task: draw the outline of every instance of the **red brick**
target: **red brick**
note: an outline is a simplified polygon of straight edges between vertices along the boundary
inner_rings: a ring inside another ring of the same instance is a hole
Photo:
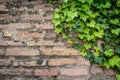
[[[63,46],[65,44],[61,42],[56,42],[48,40],[47,41],[45,40],[43,41],[39,41],[37,42],[33,41],[27,42],[27,46]]]
[[[43,38],[45,36],[45,32],[43,31],[39,33],[40,32],[35,32],[31,33],[26,31],[27,32],[24,32],[20,31],[22,32],[17,32],[16,34],[16,38],[23,39],[28,39],[39,38]]]
[[[0,40],[0,46],[23,46],[26,45],[21,42],[19,42],[7,41]]]
[[[0,69],[0,74],[3,75],[8,75],[6,76],[11,75],[23,75],[32,76],[33,70],[31,69],[22,69],[18,68],[20,69]]]
[[[57,69],[35,69],[35,76],[57,76],[59,72]]]
[[[3,34],[4,37],[12,37],[12,33],[11,32],[5,31]]]
[[[10,60],[8,59],[0,59],[0,66],[7,66],[11,64]]]
[[[54,15],[50,15],[43,17],[43,14],[36,14],[38,15],[32,14],[27,15],[29,14],[23,14],[21,17],[21,19],[22,21],[33,20],[31,21],[36,20],[34,21],[39,20],[51,20],[53,16]]]
[[[0,55],[3,55],[4,51],[3,53],[2,49],[0,49]]]
[[[45,55],[53,55],[66,56],[75,55],[79,55],[79,51],[75,50],[77,49],[69,48],[54,48],[56,49],[52,48],[54,49],[49,48],[44,50],[43,50],[42,54]]]
[[[37,24],[34,26],[38,29],[53,29],[54,28],[52,24],[50,23],[45,23],[41,24]]]
[[[9,21],[7,20],[11,20],[15,19],[11,16],[7,14],[3,14],[5,15],[0,15],[0,20],[4,20]]]
[[[88,70],[90,69],[83,68],[77,67],[79,68],[62,68],[60,71],[60,75],[65,76],[88,76],[89,75]]]
[[[49,7],[47,7],[44,5],[37,5],[32,9],[34,10],[47,11],[54,11],[54,8],[53,10],[52,5],[49,5]]]
[[[21,66],[30,67],[34,66],[32,67],[37,66],[45,66],[46,64],[46,60],[45,60],[40,64],[37,63],[37,60],[28,60],[30,61],[26,60],[28,61],[19,60],[15,60],[13,63],[13,66]]]
[[[29,4],[33,5],[37,5],[43,3],[43,0],[36,1],[32,0],[30,2],[26,1],[25,1],[21,4],[26,5],[31,5]]]
[[[103,71],[102,67],[98,66],[100,65],[95,64],[91,66],[90,73],[95,75],[101,73],[103,73]]]
[[[8,48],[6,52],[6,55],[15,56],[35,56],[39,55],[39,51],[37,49],[33,49],[21,48]]]
[[[26,29],[31,28],[31,24],[29,23],[13,23],[8,25],[9,27],[9,29]]]
[[[6,9],[5,5],[1,4],[0,5],[0,10],[3,10],[1,11],[5,10],[6,10]]]
[[[117,75],[116,74],[116,72],[114,70],[110,69],[106,69],[105,71],[106,75],[111,76]]]
[[[81,60],[79,59],[67,58],[63,58],[57,59],[58,58],[54,59],[50,59],[48,62],[48,65],[52,66],[56,66],[67,65],[90,65],[90,62],[87,60],[82,58]]]
[[[0,0],[0,2],[9,2],[14,1],[16,0]]]

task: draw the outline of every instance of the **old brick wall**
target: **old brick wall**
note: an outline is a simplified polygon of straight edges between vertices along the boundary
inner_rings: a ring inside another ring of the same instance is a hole
[[[51,23],[51,20],[53,16],[54,9],[55,9],[57,4],[50,4],[45,0],[0,0],[0,80],[115,80],[115,72],[111,70],[107,70],[97,65],[91,65],[89,61],[84,58],[80,56],[80,52],[79,52],[68,45],[57,35],[54,32],[54,27]]]

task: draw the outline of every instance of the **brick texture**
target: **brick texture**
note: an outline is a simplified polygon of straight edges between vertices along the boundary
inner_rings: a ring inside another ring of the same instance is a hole
[[[11,64],[10,60],[8,59],[0,59],[0,66],[10,66]]]
[[[53,55],[66,56],[75,55],[79,55],[79,52],[76,50],[72,48],[62,48],[52,49],[48,48],[48,49],[43,50],[43,55]]]
[[[55,58],[57,59],[50,59],[48,63],[48,65],[52,66],[56,66],[69,65],[90,65],[90,62],[84,59],[81,60],[77,59],[79,60],[72,58],[59,58],[61,59]]]
[[[31,49],[23,48],[8,48],[6,52],[6,55],[17,56],[35,56],[39,55],[39,51],[35,49]]]
[[[48,3],[48,0],[0,0],[0,80],[117,80],[115,79],[115,75],[116,73],[112,70],[107,70],[100,66],[92,65],[90,64],[89,60],[86,59],[81,56],[79,51],[73,48],[72,47],[71,45],[66,43],[66,41],[62,39],[60,35],[56,34],[54,31],[54,25],[53,25],[51,20],[53,16],[55,10],[58,6],[59,5],[56,1],[52,3]]]
[[[48,40],[50,41],[46,40],[48,41],[43,40],[45,41],[41,41],[35,42],[36,41],[27,42],[27,45],[30,46],[63,46],[65,44],[61,42],[56,42],[52,41]]]
[[[60,74],[64,76],[85,76],[89,75],[88,72],[88,70],[84,68],[69,68],[71,69],[67,68],[63,68],[60,70]]]
[[[57,69],[35,69],[35,76],[57,76],[59,72],[58,71]]]
[[[0,51],[0,55],[3,55],[3,52],[1,48]]]

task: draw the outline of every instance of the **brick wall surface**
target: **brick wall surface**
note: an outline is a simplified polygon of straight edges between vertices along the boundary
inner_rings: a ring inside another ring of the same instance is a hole
[[[93,65],[86,59],[80,56],[80,52],[74,49],[64,41],[56,34],[54,32],[54,27],[51,22],[52,16],[53,18],[53,13],[57,5],[56,3],[52,4],[49,3],[45,0],[0,0],[0,80],[116,80],[115,77],[115,72],[112,70],[108,70],[101,67],[97,65]]]

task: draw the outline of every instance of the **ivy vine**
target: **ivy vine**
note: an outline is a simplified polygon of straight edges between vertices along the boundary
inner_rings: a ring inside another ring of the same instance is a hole
[[[53,23],[55,27],[55,31],[56,33],[61,35],[63,39],[67,40],[67,43],[71,44],[73,47],[73,48],[77,49],[82,53],[80,54],[90,60],[91,63],[96,63],[107,68],[107,69],[111,68],[115,70],[117,73],[116,78],[118,79],[116,80],[120,80],[120,39],[120,0],[64,0],[64,2],[55,10],[53,19],[52,20]],[[49,0],[51,1],[53,0]]]

